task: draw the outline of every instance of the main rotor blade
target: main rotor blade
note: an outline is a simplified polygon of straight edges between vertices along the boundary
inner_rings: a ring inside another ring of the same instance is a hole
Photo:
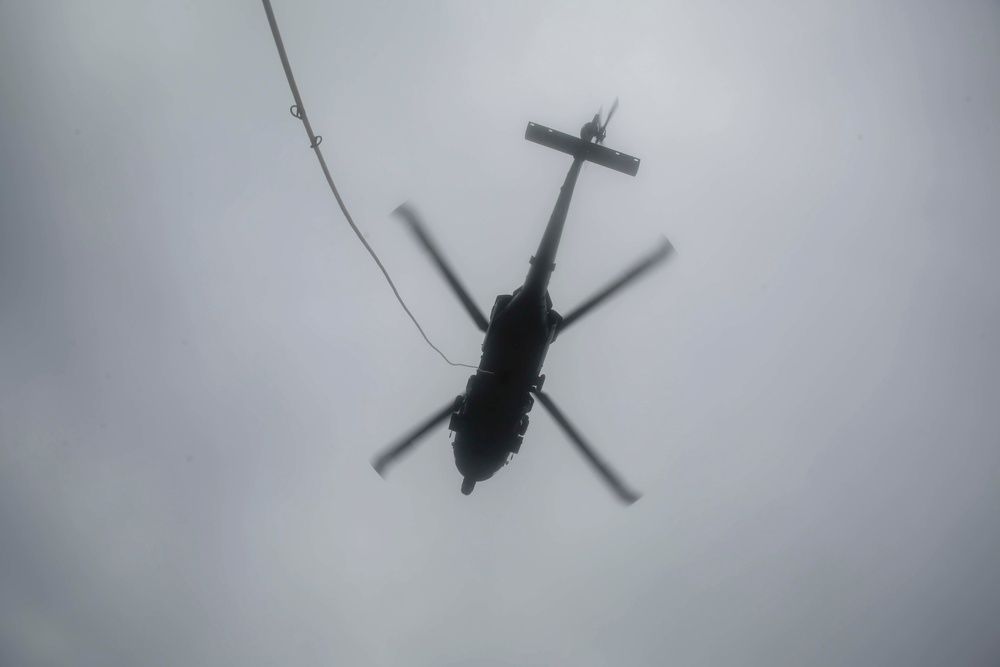
[[[409,205],[404,203],[393,211],[407,222],[425,249],[429,253],[439,269],[470,315],[480,330],[486,332],[488,321],[471,298],[437,247],[431,239],[423,225]]]
[[[627,488],[618,477],[596,454],[593,450],[557,407],[548,395],[538,390],[532,390],[555,420],[596,470],[623,502],[630,505],[641,497]]]
[[[559,332],[563,331],[571,324],[613,294],[621,289],[651,268],[668,257],[675,250],[669,241],[665,237],[655,252],[637,262],[619,278],[588,299],[567,315],[563,319],[559,326]]]
[[[380,455],[372,460],[372,466],[380,476],[384,476],[384,472],[386,467],[415,444],[422,436],[449,417],[459,406],[464,396],[459,396],[442,410],[434,415],[407,435],[398,443],[388,448]]]

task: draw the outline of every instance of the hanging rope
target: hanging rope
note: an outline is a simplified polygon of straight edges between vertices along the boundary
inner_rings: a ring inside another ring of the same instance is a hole
[[[347,221],[356,235],[378,266],[403,309],[410,318],[426,342],[450,365],[477,368],[477,366],[453,362],[437,347],[432,343],[414,316],[404,302],[385,268],[354,222],[333,180],[320,148],[322,137],[313,132],[293,76],[271,5],[270,0],[262,0],[266,12],[270,27],[295,103],[289,108],[292,115],[302,121],[310,141],[310,147],[314,150],[327,181]]]

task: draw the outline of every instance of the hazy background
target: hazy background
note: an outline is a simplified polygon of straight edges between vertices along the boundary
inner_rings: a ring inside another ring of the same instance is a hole
[[[996,665],[1000,655],[1000,271],[1000,6],[995,2],[275,3],[275,10],[308,111],[348,205],[433,340],[455,360],[477,364],[481,336],[391,209],[413,201],[483,310],[522,281],[568,165],[568,157],[522,140],[528,120],[574,133],[601,106],[621,98],[606,144],[644,160],[636,179],[591,165],[580,178],[550,292],[565,313],[666,235],[678,249],[671,262],[563,335],[548,355],[546,389],[644,499],[623,510],[540,408],[514,463],[466,498],[443,427],[382,481],[368,465],[372,455],[463,390],[469,370],[449,367],[422,341],[335,206],[298,120],[260,2],[75,2],[4,0],[0,5],[0,657],[2,665],[574,665]]]

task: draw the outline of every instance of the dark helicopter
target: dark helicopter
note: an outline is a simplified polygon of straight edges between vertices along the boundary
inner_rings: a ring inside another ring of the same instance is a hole
[[[489,479],[519,451],[535,396],[623,502],[630,504],[639,499],[598,456],[541,387],[546,377],[540,373],[549,345],[577,319],[668,256],[674,248],[665,237],[657,249],[564,317],[553,310],[548,287],[575,183],[585,160],[633,176],[637,173],[640,160],[603,146],[607,125],[617,106],[617,99],[602,125],[599,113],[581,129],[580,138],[529,122],[524,138],[570,155],[574,158],[553,211],[523,285],[508,295],[497,296],[488,321],[481,313],[414,213],[405,203],[395,210],[410,226],[478,327],[485,333],[480,364],[475,374],[469,378],[465,392],[374,460],[372,465],[381,476],[386,467],[438,424],[450,418],[449,429],[455,433],[453,445],[456,465],[463,477],[462,492],[470,495],[477,482]]]

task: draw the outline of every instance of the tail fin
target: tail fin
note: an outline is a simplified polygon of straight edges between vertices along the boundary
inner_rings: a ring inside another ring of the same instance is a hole
[[[636,176],[640,163],[639,159],[591,142],[587,142],[580,138],[530,122],[529,121],[525,134],[525,139],[565,153],[575,157],[582,152],[586,160],[612,169],[631,176]]]

